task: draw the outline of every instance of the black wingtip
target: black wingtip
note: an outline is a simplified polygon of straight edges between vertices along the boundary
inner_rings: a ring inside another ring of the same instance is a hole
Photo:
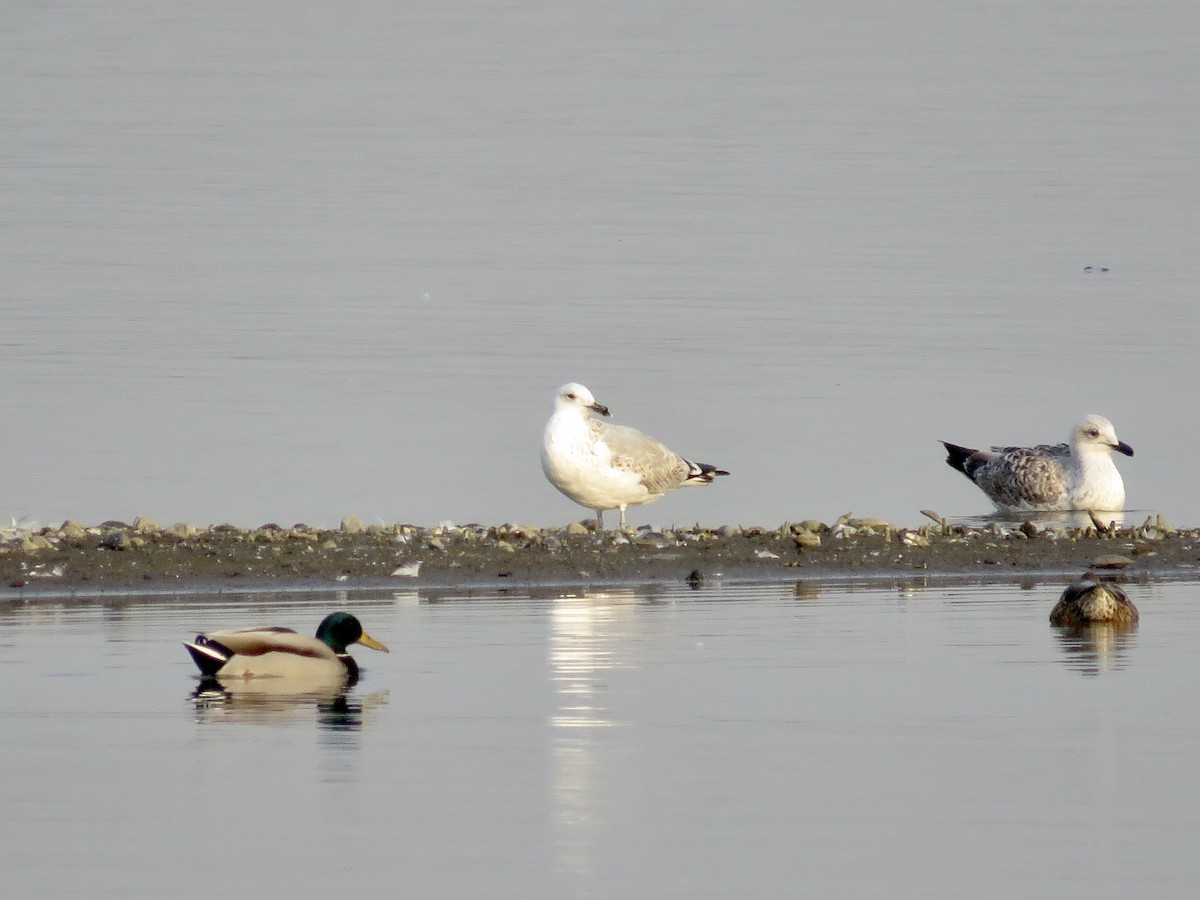
[[[975,449],[969,448],[943,441],[941,441],[947,452],[946,464],[967,476],[967,460],[979,451]]]
[[[688,476],[689,480],[705,483],[710,483],[718,476],[728,476],[730,472],[720,469],[713,465],[688,461],[694,470]]]

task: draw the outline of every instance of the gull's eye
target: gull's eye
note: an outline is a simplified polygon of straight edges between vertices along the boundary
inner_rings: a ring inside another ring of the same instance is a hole
[[[577,399],[575,393],[568,392],[566,395],[567,398],[573,400]]]
[[[1085,433],[1090,437],[1094,438],[1099,436],[1098,430],[1094,429],[1090,429]]]

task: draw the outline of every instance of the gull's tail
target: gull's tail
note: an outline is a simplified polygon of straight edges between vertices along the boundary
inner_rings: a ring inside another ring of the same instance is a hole
[[[948,455],[946,459],[947,464],[958,471],[969,477],[971,473],[968,470],[968,460],[978,452],[976,449],[964,447],[943,441],[942,442],[947,451]]]
[[[698,463],[684,459],[690,470],[683,483],[685,485],[693,485],[710,484],[718,476],[725,476],[731,473],[708,464]]]

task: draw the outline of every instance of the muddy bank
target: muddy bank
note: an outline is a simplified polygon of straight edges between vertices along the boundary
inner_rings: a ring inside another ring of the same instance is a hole
[[[731,526],[593,533],[578,523],[557,530],[515,525],[422,527],[411,525],[368,525],[349,518],[336,530],[268,525],[253,529],[221,525],[201,529],[184,523],[164,528],[144,519],[88,527],[74,522],[34,531],[8,531],[0,541],[0,595],[129,588],[169,590],[197,585],[344,584],[349,587],[631,582],[735,577],[787,580],[927,574],[1006,578],[1025,573],[1078,573],[1089,568],[1124,570],[1130,575],[1184,576],[1200,567],[1200,528],[1174,529],[1159,519],[1128,527],[1041,525],[1035,522],[970,526],[935,521],[917,528],[898,527],[876,519],[844,517],[831,524],[808,520],[770,528]]]

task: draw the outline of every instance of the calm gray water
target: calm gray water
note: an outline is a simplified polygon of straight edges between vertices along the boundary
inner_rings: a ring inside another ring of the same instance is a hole
[[[238,895],[481,897],[1192,897],[1199,881],[1200,799],[1196,642],[1200,634],[1200,583],[1131,586],[1144,620],[1136,633],[1093,642],[1061,637],[1045,620],[1061,584],[984,586],[722,585],[563,594],[392,595],[127,597],[4,605],[0,614],[4,762],[0,770],[0,860],[7,892],[20,897],[202,897],[235,884]],[[276,623],[310,629],[332,607],[352,609],[392,653],[357,652],[365,677],[341,702],[305,700],[196,701],[194,670],[179,641],[207,627]]]
[[[0,370],[4,457],[0,515],[44,523],[149,516],[161,521],[334,524],[351,512],[369,521],[562,523],[587,515],[544,483],[537,448],[555,387],[583,380],[618,418],[736,476],[635,512],[633,522],[767,524],[853,512],[913,523],[922,507],[961,516],[989,511],[982,495],[943,465],[939,437],[970,444],[1059,441],[1086,412],[1106,413],[1138,455],[1122,461],[1131,507],[1186,524],[1200,517],[1200,481],[1185,476],[1179,453],[1200,443],[1194,405],[1200,145],[1200,70],[1189,2],[854,3],[533,4],[217,3],[9,3],[0,40]]]

